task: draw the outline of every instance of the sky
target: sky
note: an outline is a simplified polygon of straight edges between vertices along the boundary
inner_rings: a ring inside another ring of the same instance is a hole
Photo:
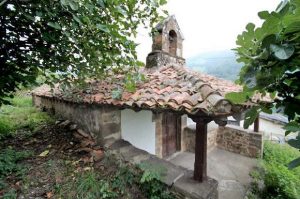
[[[169,0],[166,8],[169,12],[170,15],[175,15],[182,32],[185,38],[183,45],[183,54],[184,58],[188,58],[204,52],[216,51],[230,49],[234,48],[237,35],[241,33],[244,30],[247,23],[251,22],[257,25],[261,25],[261,21],[257,15],[259,11],[267,10],[270,11],[275,10],[277,6],[282,0]],[[139,61],[145,61],[147,55],[151,50],[152,41],[146,32],[149,30],[140,29],[136,41],[140,44],[137,49]]]

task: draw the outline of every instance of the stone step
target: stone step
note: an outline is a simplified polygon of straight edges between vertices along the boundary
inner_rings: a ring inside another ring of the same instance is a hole
[[[134,164],[140,164],[142,169],[157,172],[161,175],[161,181],[170,187],[176,192],[180,194],[182,198],[189,199],[218,199],[218,194],[217,190],[218,184],[216,180],[210,178],[206,181],[202,183],[197,182],[193,180],[193,171],[188,170],[180,166],[175,165],[167,160],[161,159],[143,150],[137,148],[133,146],[128,142],[123,140],[115,140],[108,148],[111,153],[117,154],[121,156],[125,160]]]

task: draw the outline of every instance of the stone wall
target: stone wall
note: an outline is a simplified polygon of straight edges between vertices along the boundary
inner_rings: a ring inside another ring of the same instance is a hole
[[[173,56],[168,53],[161,51],[154,51],[149,54],[148,55],[146,61],[146,67],[149,68],[155,67],[162,66],[170,65],[181,66],[185,65],[185,59],[181,58],[182,57]]]
[[[222,149],[226,150],[246,156],[256,158],[254,157],[259,157],[262,155],[263,143],[263,137],[262,133],[259,132],[257,133],[250,130],[247,130],[237,126],[227,125],[229,126],[223,127],[219,127],[217,135],[217,146]]]
[[[33,96],[33,104],[37,107],[41,109],[56,115],[58,117],[64,118],[69,120],[77,124],[85,131],[91,133],[92,137],[96,139],[99,144],[103,144],[105,139],[110,137],[120,138],[121,124],[120,126],[121,118],[121,111],[113,107],[107,106],[101,106],[70,103],[63,101],[56,100],[49,98],[44,98],[37,96]]]
[[[182,44],[184,39],[177,22],[174,16],[171,16],[162,22],[157,26],[159,26],[157,30],[158,32],[153,37],[152,51],[161,51],[165,52],[170,53],[170,31],[174,31],[176,35],[176,56],[181,57],[183,56],[183,48]]]
[[[257,133],[250,130],[247,130],[240,127],[231,125],[227,125],[226,127],[220,127],[216,129],[209,131],[207,137],[208,151],[212,149],[216,146],[222,149],[249,157],[258,157],[262,155],[263,137],[262,133]],[[195,152],[195,138],[196,126],[196,124],[189,125],[184,129],[182,139],[182,151]]]
[[[182,151],[195,152],[195,138],[196,124],[191,124],[184,128],[182,136]],[[216,146],[217,132],[218,132],[217,129],[212,129],[214,130],[208,131],[207,140],[207,145],[208,151],[212,149]]]

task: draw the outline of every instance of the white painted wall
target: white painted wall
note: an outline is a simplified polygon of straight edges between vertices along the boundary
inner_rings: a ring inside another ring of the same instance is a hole
[[[211,123],[208,123],[207,128],[208,131],[212,131],[213,130],[218,129],[218,125],[213,121],[209,122]],[[187,125],[195,125],[195,123],[191,118],[187,118]]]
[[[285,135],[285,131],[282,124],[278,124],[262,118],[260,118],[259,122],[260,122],[259,126],[259,130],[263,132],[264,132],[264,136],[267,137],[271,136],[272,134],[276,135],[280,135],[284,136]],[[254,130],[254,124],[253,124],[249,126],[249,129]],[[243,126],[244,121],[245,120],[241,121],[240,125]]]
[[[155,154],[155,122],[152,122],[152,112],[150,111],[142,111],[136,112],[132,110],[128,109],[126,109],[121,111],[121,138],[129,142],[134,146],[138,148],[146,151],[150,153],[151,154]]]
[[[284,136],[285,132],[286,131],[282,128],[283,126],[284,125],[274,123],[274,122],[269,121],[262,118],[260,118],[260,122],[259,129],[261,132],[264,132],[264,136],[268,139],[271,135],[280,135]],[[208,124],[208,131],[210,131],[218,128],[218,125],[213,121]],[[194,123],[189,117],[187,120],[187,125],[190,125],[194,124]],[[254,129],[254,124],[253,124],[249,126],[249,129],[253,131]],[[240,123],[240,126],[243,127],[244,120],[243,119]],[[230,118],[228,119],[232,119],[234,118]]]

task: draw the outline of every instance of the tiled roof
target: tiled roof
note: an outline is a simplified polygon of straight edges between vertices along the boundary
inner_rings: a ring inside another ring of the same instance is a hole
[[[223,97],[225,93],[235,91],[240,91],[241,87],[236,85],[232,82],[189,70],[181,66],[165,66],[159,68],[143,69],[142,73],[146,76],[146,81],[137,84],[136,92],[131,92],[124,90],[120,99],[116,99],[112,98],[114,90],[123,87],[124,78],[122,75],[114,76],[110,76],[102,80],[90,81],[90,90],[73,90],[72,95],[64,93],[60,90],[56,89],[52,94],[49,88],[41,87],[34,91],[35,95],[48,97],[68,101],[83,103],[107,105],[117,106],[121,108],[146,109],[151,110],[170,110],[193,115],[197,114],[220,115],[228,115],[233,113],[233,105]]]

